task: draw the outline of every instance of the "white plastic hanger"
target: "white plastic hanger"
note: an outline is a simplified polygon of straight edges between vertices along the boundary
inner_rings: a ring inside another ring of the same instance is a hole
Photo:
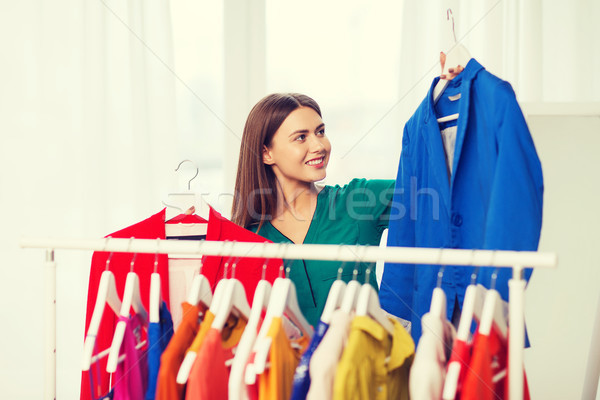
[[[187,351],[178,371],[176,382],[180,384],[186,384],[190,374],[192,367],[197,356],[197,352],[191,351]],[[221,279],[217,284],[210,306],[209,311],[216,316],[223,300],[227,285],[227,279]],[[225,263],[225,275],[227,272],[228,263]]]
[[[150,291],[149,318],[149,322],[154,323],[160,323],[160,305],[162,301],[161,294],[161,279],[159,273],[155,272],[151,273]]]
[[[264,279],[267,263],[263,265],[263,278],[258,283],[254,295],[249,319],[236,350],[232,364],[228,386],[228,394],[230,399],[241,399],[245,398],[243,394],[244,372],[250,355],[257,336],[258,325],[260,321],[263,311],[267,309],[272,287],[270,283]]]
[[[212,299],[212,292],[208,280],[205,276],[198,272],[193,278],[190,290],[188,294],[187,302],[192,305],[197,305],[200,303],[204,304],[206,307],[210,307]]]
[[[133,267],[136,255],[134,254],[131,263],[131,270],[127,275],[122,303],[119,315],[122,317],[129,317],[131,307],[133,307],[135,313],[141,316],[145,322],[148,318],[148,314],[142,303],[141,299],[139,279],[138,275],[133,271]],[[106,371],[110,373],[115,373],[118,362],[120,349],[123,341],[126,325],[126,321],[119,321],[116,327],[109,353]]]
[[[186,162],[192,163],[196,169],[196,174],[188,181],[187,190],[189,191],[185,192],[169,193],[167,197],[167,201],[163,201],[163,205],[167,206],[166,211],[166,219],[167,221],[193,207],[196,214],[207,221],[209,220],[210,206],[203,200],[201,196],[197,196],[196,193],[191,191],[191,181],[197,177],[199,170],[197,166],[190,160],[182,160],[174,171],[178,171],[182,164]]]
[[[502,339],[507,339],[507,323],[504,311],[503,301],[500,296],[499,292],[494,289],[497,272],[492,273],[492,288],[487,291],[485,298],[481,315],[481,319],[478,330],[478,333],[484,335],[489,335],[493,326],[495,326],[499,333]]]
[[[457,339],[465,342],[469,339],[472,320],[474,320],[478,323],[481,319],[484,301],[486,296],[487,289],[480,284],[472,284],[467,287],[457,334]]]
[[[155,256],[154,267],[154,271],[151,275],[150,289],[149,306],[149,322],[154,323],[159,323],[160,319],[160,308],[162,300],[161,291],[161,280],[160,275],[157,271],[158,263],[158,252]],[[158,239],[158,243],[160,243],[160,239]]]
[[[234,261],[232,268],[232,278],[227,280],[223,296],[211,327],[220,331],[222,330],[230,315],[235,311],[247,321],[250,315],[250,309],[243,284],[238,280],[234,278],[237,261]]]
[[[267,366],[267,361],[272,340],[266,336],[274,318],[281,318],[285,315],[300,329],[304,336],[312,339],[313,329],[302,314],[298,303],[295,286],[291,279],[287,278],[278,277],[274,282],[264,322],[260,330],[254,347],[255,355],[253,366],[253,372],[254,378],[258,375],[262,374]],[[244,381],[248,384],[254,383],[252,378],[247,374]]]
[[[356,268],[353,273],[353,277],[351,281],[347,284],[341,304],[340,309],[344,312],[348,314],[355,311],[361,285],[357,280],[358,271]]]
[[[472,57],[470,55],[466,48],[461,44],[457,42],[454,25],[454,18],[451,9],[447,9],[447,19],[449,22],[452,15],[452,25],[451,25],[454,44],[446,54],[446,58],[443,70],[441,75],[448,75],[449,73],[448,69],[452,67],[462,66],[464,68]],[[440,79],[434,88],[433,93],[433,103],[436,104],[449,83],[449,81],[445,79]],[[450,121],[450,120],[458,118],[458,114],[453,114],[453,115],[441,118],[443,121],[438,120],[438,122]]]
[[[338,273],[338,277],[333,283],[328,293],[328,295],[320,320],[322,322],[328,324],[331,322],[331,318],[333,313],[336,309],[340,307],[344,294],[346,288],[346,284],[341,278],[343,268],[339,268]]]
[[[441,287],[443,275],[445,267],[442,265],[438,271],[437,280],[437,285],[434,289],[432,295],[432,299],[430,305],[430,309],[429,313],[440,319],[445,320],[447,313],[447,299],[445,293]]]
[[[473,320],[480,321],[485,296],[487,289],[480,284],[471,283],[466,290],[465,296],[458,329],[456,339],[466,343],[469,339],[471,325]],[[446,377],[444,382],[443,395],[443,400],[451,400],[455,399],[458,385],[458,381],[461,370],[461,361],[453,361],[448,364]]]
[[[382,309],[380,305],[377,292],[369,282],[370,269],[367,269],[366,274],[366,279],[360,290],[356,307],[356,316],[368,316],[378,323],[392,336],[394,332],[394,327]]]
[[[106,305],[107,303],[117,316],[121,308],[121,301],[117,292],[114,274],[108,269],[112,253],[108,257],[106,264],[106,269],[102,274],[100,280],[95,304],[94,308],[88,329],[84,343],[82,366],[82,371],[88,371],[92,362],[92,358],[98,332],[102,317]]]

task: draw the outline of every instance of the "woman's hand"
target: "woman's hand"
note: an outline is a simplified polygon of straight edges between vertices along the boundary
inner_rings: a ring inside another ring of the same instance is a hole
[[[464,67],[460,65],[456,66],[458,67],[448,69],[448,74],[441,74],[439,78],[447,80],[451,80],[454,78],[464,70]],[[440,53],[440,59],[441,69],[443,73],[445,63],[446,61],[446,57],[445,53],[441,52]]]

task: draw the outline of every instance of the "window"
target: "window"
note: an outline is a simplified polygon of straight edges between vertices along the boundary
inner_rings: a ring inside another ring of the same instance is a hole
[[[174,70],[177,76],[176,91],[179,152],[181,160],[190,159],[198,166],[200,172],[198,178],[192,182],[192,189],[198,192],[210,194],[207,200],[212,203],[211,195],[216,195],[223,190],[223,164],[224,126],[222,122],[224,115],[223,11],[221,2],[200,2],[189,0],[179,0],[171,3],[174,51]],[[189,178],[185,174],[186,182],[180,185],[180,189],[185,189]]]
[[[403,122],[399,121],[394,110],[398,101],[400,30],[402,2],[382,0],[367,2],[358,0],[285,2],[274,0],[266,0],[266,36],[267,92],[299,92],[311,96],[320,104],[333,150],[328,170],[327,184],[345,183],[354,177],[381,178],[395,178],[400,153]]]

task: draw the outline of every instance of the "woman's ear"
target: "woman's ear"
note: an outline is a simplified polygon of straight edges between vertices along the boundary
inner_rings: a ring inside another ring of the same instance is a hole
[[[263,145],[263,163],[267,165],[273,165],[274,163],[273,159],[272,158],[271,153],[267,146],[265,145]]]

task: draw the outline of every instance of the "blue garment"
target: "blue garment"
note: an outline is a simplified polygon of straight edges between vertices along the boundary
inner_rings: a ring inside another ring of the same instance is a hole
[[[543,179],[541,165],[528,128],[510,84],[487,72],[475,59],[471,59],[463,72],[450,82],[443,97],[460,94],[460,101],[448,102],[443,98],[434,108],[431,92],[440,78],[435,78],[427,96],[405,126],[402,142],[402,149],[389,225],[388,246],[476,249],[519,250],[537,250],[542,221]],[[421,334],[420,317],[429,310],[433,290],[436,285],[439,266],[421,266],[386,263],[380,290],[380,301],[383,308],[392,314],[412,321],[412,335],[416,343]],[[462,307],[466,288],[470,282],[473,268],[446,266],[443,274],[442,287],[448,298],[448,319],[452,317],[456,301]],[[453,174],[449,176],[437,118],[459,112],[452,170]],[[510,269],[500,268],[495,286],[504,300],[508,299],[508,281],[513,273]],[[489,288],[493,268],[481,268],[477,280]],[[526,269],[524,279],[529,279],[532,270]]]
[[[310,360],[314,352],[322,340],[329,327],[329,324],[319,321],[316,328],[310,343],[306,350],[302,356],[298,365],[295,371],[292,392],[290,400],[301,400],[305,399],[309,390],[311,381],[309,371],[309,366]]]
[[[150,322],[148,326],[148,351],[147,355],[148,365],[148,388],[145,397],[146,400],[155,400],[157,378],[160,366],[160,357],[167,346],[173,335],[173,324],[171,315],[164,300],[160,306],[159,315],[159,323],[154,323]]]

